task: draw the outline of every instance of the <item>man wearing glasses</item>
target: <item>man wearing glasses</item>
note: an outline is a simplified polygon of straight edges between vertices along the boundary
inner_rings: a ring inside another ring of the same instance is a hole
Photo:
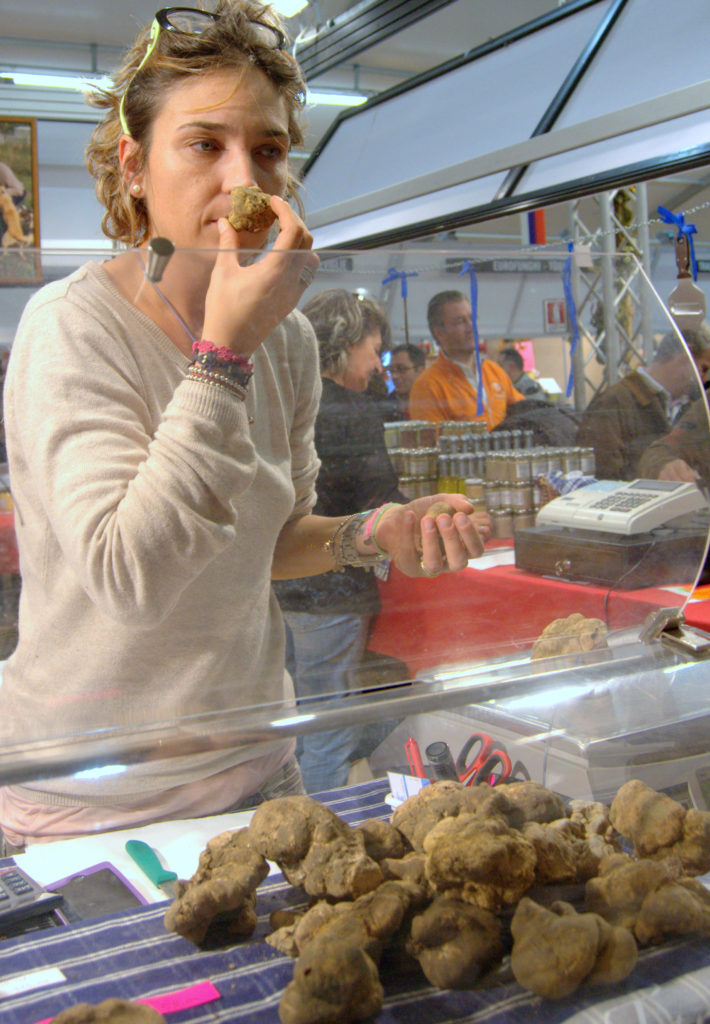
[[[396,419],[409,420],[409,399],[412,386],[425,367],[426,357],[424,350],[413,344],[408,343],[396,346],[392,349],[388,370],[394,389],[392,396],[392,404]]]
[[[467,421],[485,420],[489,432],[504,420],[510,406],[524,398],[514,387],[508,374],[494,361],[485,358],[481,362],[481,381],[478,376],[471,304],[460,291],[445,291],[436,294],[429,302],[427,313],[430,332],[440,349],[438,357],[414,382],[410,397],[410,414],[411,418],[437,422],[449,420]],[[482,413],[478,412],[478,391],[482,385]]]

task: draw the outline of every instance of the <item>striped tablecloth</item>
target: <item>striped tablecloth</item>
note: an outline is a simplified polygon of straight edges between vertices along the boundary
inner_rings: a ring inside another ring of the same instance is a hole
[[[156,904],[77,925],[55,928],[0,942],[0,990],[11,988],[13,979],[52,968],[62,974],[47,986],[0,998],[0,1024],[36,1024],[79,1002],[96,1003],[111,996],[137,1000],[187,989],[209,980],[220,996],[201,1005],[167,1013],[168,1024],[278,1024],[279,997],[292,975],[293,963],[262,940],[269,930],[268,917],[273,908],[302,903],[304,898],[277,875],[270,875],[258,890],[258,928],[251,940],[225,949],[200,951],[183,938],[166,932],[162,923],[166,904]],[[382,971],[387,998],[377,1024],[444,1024],[448,1022],[479,1022],[487,1024],[637,1024],[693,1024],[710,1020],[710,943],[698,941],[669,944],[644,951],[634,972],[625,982],[610,989],[584,989],[574,997],[556,1003],[544,1002],[523,991],[514,981],[467,992],[435,990],[417,975],[393,977]],[[326,794],[322,800],[352,825],[371,817],[389,817],[390,809],[383,801],[387,784],[377,781]]]

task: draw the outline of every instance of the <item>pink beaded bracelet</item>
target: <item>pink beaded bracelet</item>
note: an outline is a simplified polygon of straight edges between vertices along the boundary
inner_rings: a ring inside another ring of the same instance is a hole
[[[246,357],[235,352],[227,346],[217,346],[208,340],[202,339],[194,342],[192,348],[194,356],[203,355],[208,355],[218,362],[236,363],[247,372],[253,373],[253,363]]]

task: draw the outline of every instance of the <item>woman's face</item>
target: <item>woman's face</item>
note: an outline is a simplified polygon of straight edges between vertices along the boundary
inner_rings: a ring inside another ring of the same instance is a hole
[[[382,347],[382,337],[379,329],[364,335],[362,339],[348,350],[348,361],[342,379],[343,386],[351,390],[360,392],[365,391],[371,379],[375,374],[382,373],[382,366],[379,354]]]
[[[144,169],[128,179],[139,184],[148,212],[151,236],[166,236],[178,248],[218,248],[218,218],[228,216],[231,208],[230,191],[236,186],[258,185],[264,192],[284,197],[287,188],[289,139],[287,103],[264,73],[255,68],[244,71],[221,69],[174,85],[153,124],[151,146]],[[239,246],[256,249],[265,243],[269,231],[240,234]],[[130,173],[130,145],[121,156]]]

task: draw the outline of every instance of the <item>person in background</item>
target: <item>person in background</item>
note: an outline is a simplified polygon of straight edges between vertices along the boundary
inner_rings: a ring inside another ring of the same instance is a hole
[[[409,401],[411,389],[415,381],[425,368],[426,360],[426,354],[424,350],[413,344],[407,343],[398,345],[392,348],[388,368],[388,372],[393,385],[392,397],[394,401],[393,405],[396,410],[396,415],[391,418],[394,420],[410,420],[409,409]]]
[[[708,424],[708,406],[706,396],[701,396],[691,404],[667,435],[653,442],[641,456],[639,463],[639,473],[642,478],[687,482],[699,482],[706,491],[710,488],[710,434]]]
[[[707,347],[700,332],[686,331],[682,333],[693,358],[689,358],[686,349],[675,334],[670,332],[661,339],[654,357],[647,367],[635,370],[593,398],[583,413],[576,444],[594,447],[597,478],[602,479],[632,480],[639,475],[639,461],[644,451],[656,440],[668,434],[678,414],[697,393],[696,364],[707,359]]]
[[[398,490],[398,481],[385,446],[383,424],[376,400],[366,393],[372,379],[382,377],[380,354],[389,341],[389,326],[384,311],[373,301],[341,289],[324,290],[301,308],[313,327],[318,341],[323,390],[315,427],[315,448],[321,463],[316,484],[317,497],[314,513],[329,516],[407,500]],[[352,688],[351,677],[363,657],[372,619],[380,607],[376,578],[369,569],[347,566],[344,571],[312,578],[277,581],[273,585],[287,624],[287,665],[294,680],[298,698],[342,694]],[[364,727],[353,726],[304,736],[299,744],[299,764],[307,793],[316,792],[346,783],[354,752],[359,748]]]
[[[308,320],[295,310],[319,265],[308,229],[287,201],[298,186],[289,169],[288,150],[303,139],[299,123],[306,87],[273,9],[255,0],[219,0],[212,12],[168,7],[142,31],[110,87],[94,95],[93,103],[105,111],[88,144],[87,161],[106,211],[103,231],[128,248],[102,263],[91,263],[35,292],[23,314],[12,348],[5,388],[5,428],[22,578],[18,647],[4,665],[0,699],[0,747],[24,750],[35,740],[62,743],[92,734],[133,735],[154,724],[208,715],[216,723],[257,704],[290,708],[295,694],[284,664],[284,627],[271,582],[373,564],[387,557],[410,576],[461,570],[482,547],[470,503],[462,496],[447,496],[455,514],[423,518],[435,497],[330,517],[312,513],[319,464],[312,439],[321,390],[316,339]],[[139,763],[129,756],[117,773],[93,772],[34,780],[0,789],[0,857],[37,842],[233,810],[304,789],[290,738],[261,743],[218,741],[215,731],[184,749],[177,725],[173,751]],[[276,221],[273,245],[256,261],[249,253],[267,247],[271,228],[235,232],[228,220],[234,186],[255,185],[267,194]],[[161,236],[177,248],[160,286],[145,276],[149,242]]]
[[[540,384],[526,373],[523,368],[523,360],[519,351],[514,346],[506,346],[499,353],[497,359],[498,363],[508,374],[516,390],[527,399],[534,399],[542,401],[548,401],[548,396]]]
[[[367,394],[368,383],[382,372],[380,353],[389,344],[390,330],[384,310],[375,302],[342,289],[328,289],[307,302],[301,309],[313,326],[318,342],[323,391],[315,428],[315,447],[321,463],[316,483],[317,499],[315,514],[339,516],[342,510],[363,509],[407,500],[398,490],[397,477],[385,446],[383,422],[375,400]],[[353,688],[353,681],[365,650],[372,621],[380,607],[377,581],[371,570],[347,566],[342,573],[332,573],[315,578],[275,582],[274,587],[288,626],[287,661],[299,698],[342,694]],[[356,750],[360,757],[369,752],[364,744],[371,727],[352,726],[304,736],[300,744],[299,762],[306,790],[310,793],[345,784]],[[474,520],[479,532],[486,538],[490,532],[488,516],[476,513]]]
[[[489,431],[501,423],[511,405],[523,399],[523,395],[515,389],[507,373],[493,360],[483,359],[481,363],[482,382],[478,382],[471,304],[460,291],[444,291],[433,296],[428,305],[428,320],[430,332],[440,349],[437,359],[418,376],[411,389],[409,410],[411,418],[433,421],[458,420],[484,420]],[[483,386],[483,414],[477,414],[479,383]]]

